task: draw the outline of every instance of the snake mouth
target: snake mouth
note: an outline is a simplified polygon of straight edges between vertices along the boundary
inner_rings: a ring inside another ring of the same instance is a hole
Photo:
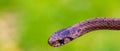
[[[60,40],[52,41],[49,40],[48,42],[51,46],[56,47],[61,46],[73,40],[73,38],[68,37]]]
[[[63,45],[57,40],[58,41],[50,41],[48,42],[51,46],[56,47]]]

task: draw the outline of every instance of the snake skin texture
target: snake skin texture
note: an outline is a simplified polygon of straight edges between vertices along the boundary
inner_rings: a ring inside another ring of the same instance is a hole
[[[51,46],[56,47],[63,45],[73,40],[74,39],[79,38],[77,37],[81,37],[80,36],[92,31],[97,30],[120,30],[120,18],[92,18],[94,19],[90,19],[83,22],[78,23],[70,27],[68,27],[64,29],[58,31],[53,34],[52,35],[48,40],[48,42]]]

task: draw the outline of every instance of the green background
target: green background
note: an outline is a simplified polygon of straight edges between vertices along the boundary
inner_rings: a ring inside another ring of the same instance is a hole
[[[9,9],[18,13],[19,15],[17,22],[19,30],[17,35],[21,35],[20,36],[18,40],[19,41],[18,43],[20,47],[21,50],[22,48],[22,51],[120,51],[120,31],[108,30],[103,30],[95,31],[88,33],[85,35],[63,46],[59,47],[51,47],[48,43],[48,39],[52,34],[52,33],[56,32],[56,31],[66,27],[71,26],[79,22],[83,21],[87,19],[99,17],[104,17],[119,18],[120,16],[120,0],[0,0],[0,13],[4,12],[4,9]]]

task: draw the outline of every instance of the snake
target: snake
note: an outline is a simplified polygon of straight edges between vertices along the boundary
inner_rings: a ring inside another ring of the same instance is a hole
[[[77,38],[80,37],[85,34],[92,31],[99,30],[120,30],[120,18],[90,18],[92,19],[88,19],[88,20],[77,23],[72,26],[70,26],[66,28],[64,28],[58,31],[53,33],[48,40],[49,45],[54,47],[58,47],[68,43]]]

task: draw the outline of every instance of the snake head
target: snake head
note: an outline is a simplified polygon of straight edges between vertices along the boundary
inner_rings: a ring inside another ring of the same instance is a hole
[[[52,46],[57,47],[65,44],[71,41],[76,38],[81,34],[77,33],[80,32],[80,31],[81,30],[76,27],[70,27],[68,28],[67,28],[60,30],[56,32],[49,38],[48,43]]]
[[[48,42],[51,46],[55,47],[60,46],[67,43],[72,40],[74,39],[70,37],[70,31],[66,28],[64,29],[63,29],[54,33],[49,39]]]

